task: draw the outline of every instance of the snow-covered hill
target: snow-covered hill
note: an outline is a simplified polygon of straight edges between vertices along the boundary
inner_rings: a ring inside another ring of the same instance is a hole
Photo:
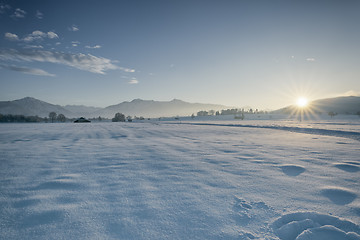
[[[198,111],[205,110],[215,110],[215,111],[227,108],[229,108],[223,105],[210,104],[192,103],[185,102],[181,100],[175,99],[171,101],[160,101],[146,100],[136,99],[130,102],[125,102],[115,105],[110,106],[95,113],[101,116],[109,117],[113,117],[116,112],[120,112],[126,115],[134,116],[155,117],[161,117],[184,116],[188,116],[194,113],[195,115]]]
[[[326,113],[332,112],[340,114],[355,114],[360,113],[360,97],[354,96],[351,96],[347,97],[342,97],[322,99],[317,100],[310,102],[308,107],[304,110],[310,113],[323,113],[328,114]],[[292,113],[297,111],[297,107],[293,105],[274,111],[274,113]]]
[[[0,113],[3,114],[21,115],[30,116],[48,117],[50,112],[55,112],[58,114],[63,114],[68,117],[73,117],[74,114],[59,105],[55,105],[30,97],[26,97],[18,100],[10,101],[4,101],[0,102]]]

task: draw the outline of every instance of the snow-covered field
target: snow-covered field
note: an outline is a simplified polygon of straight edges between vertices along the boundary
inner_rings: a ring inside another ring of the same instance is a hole
[[[0,124],[0,239],[287,239],[360,239],[360,122],[355,119],[349,122],[333,121],[298,122],[292,121],[199,121],[131,123],[49,124]]]

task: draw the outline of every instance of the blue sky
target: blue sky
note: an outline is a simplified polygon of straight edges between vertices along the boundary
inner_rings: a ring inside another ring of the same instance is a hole
[[[59,105],[78,104],[102,107],[137,98],[165,101],[175,98],[191,102],[214,103],[237,107],[250,106],[261,109],[276,109],[293,103],[297,97],[303,96],[314,99],[344,95],[358,95],[360,91],[360,1],[269,1],[229,1],[175,1],[170,0],[148,1],[96,1],[92,0],[82,1],[25,1],[0,0],[0,100],[12,100],[30,96]]]

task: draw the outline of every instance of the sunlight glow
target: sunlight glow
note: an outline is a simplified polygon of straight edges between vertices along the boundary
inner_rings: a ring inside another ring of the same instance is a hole
[[[307,106],[308,102],[308,100],[306,98],[302,97],[301,97],[297,99],[296,104],[297,106],[303,108]]]

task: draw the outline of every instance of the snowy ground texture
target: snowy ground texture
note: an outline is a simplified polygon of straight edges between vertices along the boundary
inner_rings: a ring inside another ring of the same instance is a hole
[[[224,122],[192,122],[126,123],[56,124],[0,124],[0,239],[280,239],[285,240],[300,239],[360,239],[360,153],[359,122],[350,125],[337,123],[320,125],[294,124],[277,125],[255,122],[238,124],[230,121]]]

